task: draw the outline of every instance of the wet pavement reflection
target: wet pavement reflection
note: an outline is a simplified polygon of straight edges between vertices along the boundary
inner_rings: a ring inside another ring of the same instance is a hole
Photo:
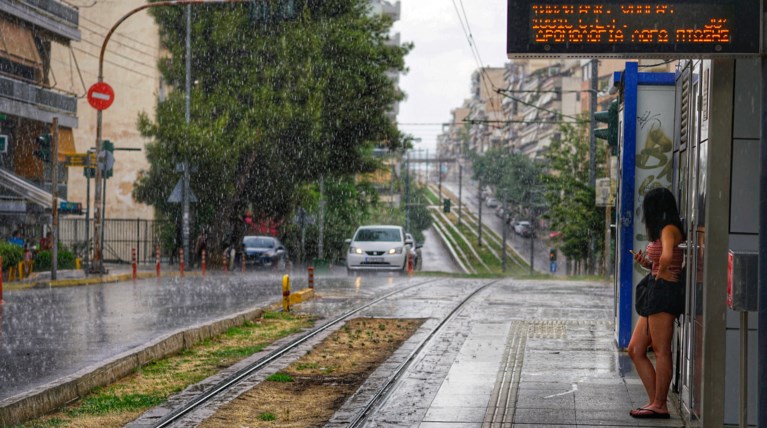
[[[280,276],[268,274],[253,274],[244,276],[219,276],[175,278],[74,287],[7,291],[4,295],[5,304],[0,306],[0,400],[16,395],[104,361],[141,346],[159,337],[246,310],[260,308],[279,301],[281,297]],[[348,290],[353,286],[362,297],[375,295],[376,284],[385,283],[386,278],[365,278],[367,288],[362,286],[362,281],[344,277],[326,278],[317,280],[317,287],[331,293],[335,290]],[[306,277],[296,276],[293,289],[306,287]]]

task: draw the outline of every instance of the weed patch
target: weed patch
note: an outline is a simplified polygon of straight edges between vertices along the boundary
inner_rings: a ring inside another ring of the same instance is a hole
[[[109,386],[97,389],[82,399],[53,414],[25,423],[24,427],[44,428],[65,427],[104,427],[123,426],[149,409],[165,402],[167,398],[193,384],[212,376],[220,370],[262,350],[276,340],[310,327],[312,321],[305,317],[288,314],[267,312],[260,320],[229,329],[218,337],[207,339],[173,356],[150,363],[138,369],[131,375]]]

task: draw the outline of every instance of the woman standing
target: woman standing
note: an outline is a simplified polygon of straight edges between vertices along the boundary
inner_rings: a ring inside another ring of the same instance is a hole
[[[684,310],[684,290],[682,274],[684,253],[678,246],[685,239],[676,203],[673,194],[666,188],[656,188],[647,193],[643,201],[644,220],[649,242],[644,255],[641,250],[634,255],[634,261],[651,270],[651,274],[637,286],[636,308],[640,316],[629,344],[628,351],[648,395],[648,404],[631,411],[630,415],[636,418],[669,418],[667,398],[672,376],[672,344],[673,322]],[[647,349],[651,346],[655,355],[656,363],[655,368],[647,355]]]

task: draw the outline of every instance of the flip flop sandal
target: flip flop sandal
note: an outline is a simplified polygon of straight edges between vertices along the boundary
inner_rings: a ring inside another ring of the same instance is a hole
[[[646,419],[669,419],[671,414],[667,413],[663,413],[655,411],[651,409],[645,408],[639,408],[634,411],[630,412],[630,415],[635,418]]]

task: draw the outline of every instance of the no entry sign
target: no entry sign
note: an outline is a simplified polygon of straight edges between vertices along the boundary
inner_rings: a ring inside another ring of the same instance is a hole
[[[87,100],[92,107],[98,110],[104,110],[111,106],[114,100],[114,92],[111,86],[104,82],[98,82],[90,87],[87,94]]]

